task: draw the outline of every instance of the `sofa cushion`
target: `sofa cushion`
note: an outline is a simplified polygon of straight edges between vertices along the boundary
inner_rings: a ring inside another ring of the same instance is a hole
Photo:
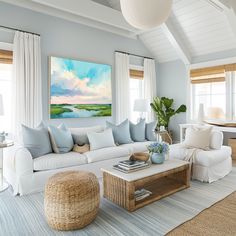
[[[131,143],[133,142],[131,138],[130,133],[129,121],[127,118],[126,120],[119,124],[120,125],[115,125],[107,121],[106,124],[107,124],[107,128],[111,128],[113,133],[114,139],[117,144],[124,144]]]
[[[104,160],[116,158],[126,156],[128,156],[132,153],[130,153],[128,148],[126,148],[118,146],[119,147],[112,147],[104,148],[92,151],[83,154],[87,157],[88,163],[97,162]]]
[[[48,130],[49,130],[50,138],[52,145],[53,151],[56,153],[66,153],[72,150],[72,149],[74,145],[72,136],[70,130],[63,124],[61,124],[61,125],[57,127],[55,126],[49,125]]]
[[[114,140],[113,136],[112,131],[111,129],[107,129],[102,132],[90,132],[87,134],[88,136],[89,141],[90,145],[90,151],[108,147],[114,147],[116,146]]]
[[[145,119],[141,119],[137,124],[132,124],[134,123],[130,122],[130,131],[131,139],[136,142],[142,142],[146,141],[145,138]]]
[[[231,158],[231,148],[227,146],[222,146],[220,150],[211,150],[207,151],[203,150],[199,150],[196,154],[194,161],[194,165],[195,164],[207,167],[213,166],[227,159],[227,158]],[[191,152],[191,149],[188,149],[183,146],[184,145],[178,144],[173,144],[175,145],[170,145],[170,150],[169,155],[170,159],[178,159],[183,160],[187,155],[190,150]]]
[[[22,135],[23,139],[24,147],[28,149],[34,159],[41,156],[52,152],[51,144],[47,127],[45,126],[43,122],[41,122],[41,124],[36,128],[31,128],[24,125],[22,125]]]
[[[68,152],[70,153],[58,154],[53,153],[42,156],[35,159],[34,158],[33,165],[34,171],[40,171],[56,169],[68,167],[72,166],[76,166],[84,164],[88,163],[87,162],[87,158],[82,154],[80,154],[76,152]]]
[[[81,146],[85,144],[89,144],[89,141],[87,135],[88,132],[100,132],[104,130],[105,129],[101,126],[94,126],[90,127],[74,128],[70,128],[69,130],[71,131],[73,139],[75,144],[77,144]]]
[[[146,141],[144,142],[136,142],[129,144],[124,144],[119,146],[122,147],[123,147],[128,149],[130,153],[140,152],[144,152],[148,151],[147,148],[148,145],[154,142],[150,141]]]

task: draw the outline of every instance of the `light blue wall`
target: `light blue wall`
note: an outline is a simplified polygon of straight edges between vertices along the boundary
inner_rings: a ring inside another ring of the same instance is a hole
[[[178,61],[174,61],[165,63],[158,64],[157,69],[157,92],[158,96],[164,96],[175,99],[174,100],[175,108],[181,105],[182,104],[186,104],[187,82],[188,76],[187,72],[186,67],[184,64],[181,60],[176,60]],[[172,130],[174,134],[174,140],[179,140],[179,126],[178,124],[182,123],[186,123],[186,113],[180,113],[173,117],[170,122],[170,130]]]
[[[114,34],[99,30],[75,23],[35,12],[22,8],[21,8],[0,2],[0,24],[41,34],[42,62],[43,96],[43,116],[46,121],[48,117],[48,56],[52,55],[97,62],[108,64],[111,64],[113,69],[112,83],[113,99],[113,105],[115,102],[114,59],[114,51],[116,50],[125,51],[145,56],[151,56],[150,52],[146,49],[140,41],[119,36]],[[71,127],[84,126],[88,126],[100,124],[104,124],[106,120],[114,120],[111,118],[94,118],[86,119],[82,118],[80,119],[67,119],[62,121]],[[0,30],[0,42],[12,42],[14,34]],[[52,123],[57,124],[61,122],[62,120],[53,120]],[[140,63],[140,59],[134,59],[133,63]],[[113,106],[113,119],[114,115],[114,105]]]

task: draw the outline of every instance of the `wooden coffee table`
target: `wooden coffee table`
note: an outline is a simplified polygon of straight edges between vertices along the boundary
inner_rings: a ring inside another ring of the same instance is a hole
[[[150,168],[145,169],[127,174],[114,169],[112,167],[106,168],[102,168],[103,174],[103,179],[104,197],[124,208],[130,211],[135,211],[135,210],[153,202],[176,192],[190,187],[190,167],[189,163],[184,161],[178,160],[166,160],[162,165],[152,164]],[[152,194],[143,200],[135,201],[135,191],[144,188],[152,192]]]

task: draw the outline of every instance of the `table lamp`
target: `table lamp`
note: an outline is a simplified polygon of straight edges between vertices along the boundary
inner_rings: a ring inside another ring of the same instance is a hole
[[[133,110],[136,112],[139,112],[140,113],[140,117],[139,120],[145,117],[143,117],[144,112],[148,112],[150,111],[150,107],[149,100],[147,99],[136,99],[134,102],[134,106]]]

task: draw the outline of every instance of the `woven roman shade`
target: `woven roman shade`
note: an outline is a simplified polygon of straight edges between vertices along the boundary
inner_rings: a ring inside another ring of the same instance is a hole
[[[7,64],[12,64],[13,58],[13,53],[12,51],[4,50],[0,50],[0,63]]]
[[[144,71],[140,70],[131,69],[129,70],[130,78],[134,79],[138,79],[142,80],[144,76]]]
[[[190,71],[191,83],[194,84],[206,83],[217,82],[221,82],[225,81],[225,73],[229,71],[236,71],[236,63],[234,64],[230,64],[212,67],[203,68],[199,69],[194,69]]]

